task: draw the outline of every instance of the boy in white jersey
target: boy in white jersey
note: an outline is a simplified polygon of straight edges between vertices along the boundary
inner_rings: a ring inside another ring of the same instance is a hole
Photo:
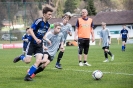
[[[71,19],[71,13],[67,13],[69,12],[65,13],[63,17],[62,18],[63,22],[61,24],[61,31],[59,31],[63,34],[64,38],[64,42],[65,44],[68,34],[71,36],[72,36],[72,25],[67,22]],[[65,49],[65,47],[63,51],[63,49],[61,50],[60,51],[58,55],[57,60],[55,67],[59,69],[62,69],[60,62],[61,58],[62,59]],[[59,47],[60,47],[60,46],[59,45]]]
[[[103,49],[104,50],[105,60],[102,62],[109,62],[108,58],[108,54],[112,57],[111,61],[115,60],[114,59],[114,55],[111,53],[109,49],[109,45],[111,44],[111,38],[110,33],[108,29],[107,27],[106,29],[106,23],[102,22],[102,27],[104,28],[100,31],[100,35],[101,39],[100,37],[99,45],[101,45],[101,40],[103,44],[102,50]],[[110,38],[110,39],[109,40],[109,38]]]
[[[53,60],[56,53],[58,49],[59,45],[60,44],[61,44],[60,49],[60,50],[64,49],[64,37],[62,33],[60,32],[61,28],[61,27],[60,23],[55,23],[54,25],[54,29],[50,31],[46,34],[44,42],[46,44],[43,44],[44,54],[43,58],[41,62],[42,63],[34,73],[31,77],[33,78],[36,74],[44,70],[47,65]]]

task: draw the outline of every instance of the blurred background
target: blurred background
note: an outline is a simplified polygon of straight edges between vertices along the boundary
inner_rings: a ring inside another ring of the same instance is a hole
[[[13,43],[20,42],[22,37],[25,32],[26,27],[30,27],[34,20],[40,17],[42,17],[42,11],[43,7],[47,6],[52,8],[54,10],[53,14],[53,18],[48,22],[53,23],[58,21],[61,22],[62,20],[61,18],[64,13],[69,12],[73,15],[72,19],[68,22],[72,24],[73,28],[73,32],[74,34],[75,26],[78,16],[79,18],[81,14],[81,10],[84,8],[88,10],[89,14],[87,15],[93,19],[95,34],[97,40],[99,37],[99,30],[101,30],[101,22],[105,22],[107,23],[107,27],[110,29],[111,33],[113,36],[113,38],[118,38],[120,30],[122,29],[122,25],[125,24],[126,24],[130,34],[130,37],[133,37],[132,35],[133,31],[133,0],[0,0],[0,43]],[[72,37],[68,36],[68,40],[72,40],[73,39],[73,35]]]

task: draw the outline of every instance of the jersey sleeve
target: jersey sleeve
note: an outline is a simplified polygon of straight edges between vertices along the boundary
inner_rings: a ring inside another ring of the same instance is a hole
[[[76,25],[77,29],[79,26],[79,21],[77,20]]]
[[[100,38],[104,37],[102,35],[102,31],[100,31]]]
[[[42,20],[43,19],[39,19],[35,20],[33,24],[32,23],[31,27],[33,30],[37,30],[37,28],[39,25],[39,24]]]
[[[25,39],[26,34],[25,34],[22,36],[22,40]]]
[[[70,23],[69,27],[69,31],[72,32],[73,28],[72,30],[72,25]]]

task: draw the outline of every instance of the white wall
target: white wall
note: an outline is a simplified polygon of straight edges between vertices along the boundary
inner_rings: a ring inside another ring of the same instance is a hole
[[[121,29],[123,29],[122,25],[113,25],[111,26],[107,26],[107,28],[111,31],[119,31],[119,33]],[[98,34],[99,31],[103,29],[102,28],[101,26],[98,26],[94,29],[95,39],[99,39],[100,38]],[[68,34],[67,40],[74,40],[74,31],[73,29],[72,36],[69,36]],[[127,28],[129,33],[129,36],[132,37],[133,37],[133,28],[131,29]],[[111,34],[111,37],[114,38],[119,38],[120,34]]]

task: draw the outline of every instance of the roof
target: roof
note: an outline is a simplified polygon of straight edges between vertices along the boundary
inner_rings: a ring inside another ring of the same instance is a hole
[[[78,18],[80,17],[73,17],[69,20],[68,24],[69,23],[73,26],[75,26]],[[48,21],[52,24],[56,22],[62,22],[62,18],[53,18]],[[93,19],[95,17],[93,16],[88,16]]]
[[[96,16],[88,16],[93,19],[93,22],[95,26],[97,25],[101,25],[102,22],[104,22],[108,25],[112,25],[125,24],[133,24],[133,10],[128,11],[130,10],[126,11],[122,11],[112,12],[102,12],[98,13]],[[68,22],[74,26],[76,25],[76,22],[79,17],[72,17],[70,21]],[[49,22],[51,23],[58,22],[62,22],[62,18],[52,18],[52,20],[51,18]]]
[[[129,10],[131,11],[125,11],[111,12],[104,12],[98,13],[95,17],[93,21],[94,23],[94,25],[101,25],[102,22],[106,22],[105,23],[110,25],[119,24],[129,24],[133,23],[133,10]]]

